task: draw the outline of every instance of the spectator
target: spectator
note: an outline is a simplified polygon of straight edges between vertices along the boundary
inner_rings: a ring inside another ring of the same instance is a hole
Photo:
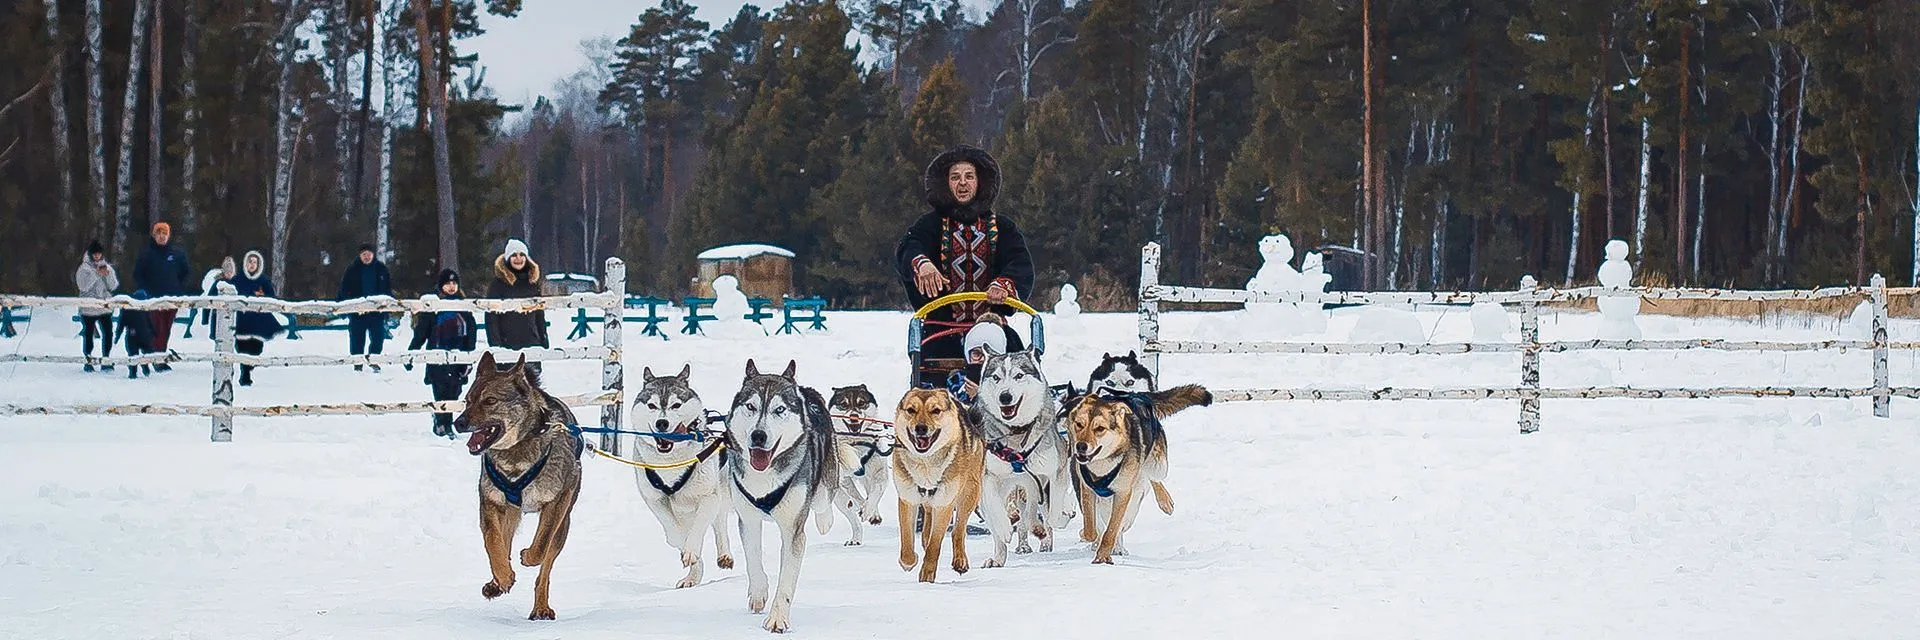
[[[236,349],[239,353],[258,356],[264,352],[264,343],[285,329],[271,313],[259,312],[239,312],[235,318]],[[257,251],[248,251],[244,257],[244,273],[229,280],[240,296],[276,298],[275,290],[265,271],[262,255]],[[251,386],[253,365],[241,365],[240,386]]]
[[[343,275],[336,299],[340,301],[375,296],[393,296],[388,266],[376,259],[372,245],[363,244],[360,248],[357,261],[351,264]],[[382,353],[385,337],[385,314],[378,312],[353,314],[349,322],[351,355],[378,355]],[[372,372],[378,373],[382,370],[379,365],[371,365]],[[354,365],[356,371],[364,370],[362,365]]]
[[[100,299],[112,298],[114,290],[119,287],[117,272],[106,259],[102,245],[97,240],[90,243],[75,274],[75,281],[80,297]],[[95,370],[92,353],[97,330],[100,342],[100,358],[109,357],[114,340],[114,326],[111,309],[82,309],[80,313],[83,326],[83,355],[90,360],[83,367],[84,371],[91,372]],[[113,364],[100,364],[101,371],[113,371]]]
[[[123,309],[120,313],[119,330],[126,353],[130,357],[157,352],[153,347],[152,312]],[[160,365],[129,365],[129,379],[134,379],[143,373],[150,377],[152,373],[152,368]],[[131,297],[136,300],[146,300],[151,296],[142,288],[132,293]]]
[[[219,295],[218,288],[218,283],[231,280],[236,276],[237,272],[233,258],[225,255],[222,259],[220,268],[208,271],[203,275],[202,284],[202,295],[211,297]],[[189,311],[188,330],[182,336],[191,338],[192,324],[198,314],[200,325],[208,327],[208,336],[213,338],[213,322],[217,314],[210,310],[205,313],[199,313],[201,309],[196,308]]]
[[[170,245],[170,224],[160,221],[151,227],[151,241],[135,263],[135,287],[153,297],[192,295],[187,285],[190,271],[185,253]],[[161,309],[148,312],[151,317],[151,352],[164,352],[168,350],[168,344],[177,309]],[[163,362],[152,365],[152,370],[162,372],[170,371],[170,366]]]
[[[475,318],[471,312],[463,311],[416,312],[412,325],[412,341],[407,350],[418,350],[425,346],[437,350],[475,351],[477,344]],[[430,387],[435,401],[457,400],[467,380],[470,365],[461,364],[431,364],[426,366],[424,380]],[[437,279],[439,299],[447,300],[462,299],[457,271],[443,268]],[[438,436],[454,438],[453,415],[447,412],[435,412],[432,432]],[[409,364],[405,367],[411,371],[413,365]]]
[[[526,244],[517,239],[510,239],[494,264],[495,277],[489,285],[486,297],[492,299],[533,298],[545,295],[539,265],[528,257]],[[527,312],[487,312],[486,317],[486,332],[489,346],[515,349],[537,347],[546,348],[550,345],[544,310]],[[540,368],[538,361],[529,364],[537,374]]]

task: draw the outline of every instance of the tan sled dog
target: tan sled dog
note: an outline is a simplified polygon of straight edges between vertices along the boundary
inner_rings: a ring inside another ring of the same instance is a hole
[[[946,390],[918,389],[909,390],[896,407],[895,426],[896,441],[892,476],[899,499],[900,566],[910,572],[918,561],[920,582],[934,582],[943,539],[952,523],[953,556],[952,569],[961,574],[970,569],[965,543],[967,519],[978,505],[984,468],[985,441],[977,422],[966,417],[963,409]],[[916,511],[925,517],[920,534],[925,557],[919,558],[912,540]]]
[[[1160,510],[1171,515],[1174,503],[1161,481],[1167,477],[1168,461],[1166,438],[1159,421],[1191,406],[1211,404],[1211,393],[1197,385],[1185,385],[1164,391],[1111,395],[1097,391],[1074,399],[1067,414],[1078,497],[1084,518],[1081,531],[1081,541],[1096,542],[1094,564],[1113,564],[1113,554],[1127,554],[1122,539],[1150,486]]]
[[[581,487],[583,442],[566,427],[577,422],[565,404],[540,389],[539,375],[527,367],[524,356],[508,370],[499,371],[490,351],[476,365],[474,382],[465,399],[466,408],[454,422],[455,430],[472,433],[467,443],[470,453],[481,458],[479,486],[480,524],[493,578],[480,589],[484,597],[490,600],[510,591],[516,580],[509,553],[523,513],[539,513],[539,521],[530,546],[519,553],[519,562],[526,567],[540,566],[529,620],[554,620],[548,597],[552,566],[567,539],[571,513]]]

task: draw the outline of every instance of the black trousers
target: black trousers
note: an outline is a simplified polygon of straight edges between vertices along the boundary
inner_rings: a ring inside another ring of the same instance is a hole
[[[466,376],[469,365],[426,365],[426,380],[430,387],[435,401],[459,400],[466,381]],[[435,412],[434,419],[436,424],[452,424],[453,414],[446,412]]]
[[[93,316],[86,316],[82,315],[83,333],[83,356],[91,356],[94,350],[96,329],[99,333],[100,339],[100,357],[106,357],[110,355],[114,340],[113,319],[111,315]]]
[[[255,339],[242,339],[235,340],[235,348],[238,353],[257,356],[263,354],[264,341]],[[240,365],[242,381],[251,381],[251,374],[255,367],[251,365]]]

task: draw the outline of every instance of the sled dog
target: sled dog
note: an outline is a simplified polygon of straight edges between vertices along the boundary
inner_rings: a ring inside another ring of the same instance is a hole
[[[977,393],[972,406],[986,439],[985,474],[982,503],[990,506],[981,513],[995,539],[995,552],[986,567],[1004,566],[1009,537],[1017,544],[1016,553],[1031,553],[1027,532],[1039,539],[1041,552],[1053,550],[1052,529],[1064,528],[1075,515],[1065,443],[1058,433],[1059,406],[1031,349],[1004,354],[990,353],[983,364]],[[1011,502],[1018,511],[1016,516],[996,507]]]
[[[1138,391],[1151,392],[1157,390],[1151,372],[1141,364],[1135,351],[1130,351],[1123,356],[1116,356],[1110,353],[1103,353],[1102,361],[1094,370],[1088,379],[1087,390],[1093,391],[1103,388],[1107,388],[1122,392],[1131,392]]]
[[[919,563],[918,581],[934,582],[941,553],[941,545],[951,523],[953,548],[952,570],[961,574],[970,569],[965,540],[967,519],[980,503],[985,443],[978,424],[948,391],[939,389],[916,389],[908,391],[897,405],[894,422],[896,446],[891,475],[898,494],[900,533],[900,567],[910,571]],[[926,523],[919,531],[924,554],[918,553],[913,540],[916,514]]]
[[[688,573],[677,585],[681,589],[699,584],[702,578],[701,554],[704,532],[712,530],[719,569],[733,568],[725,525],[732,506],[732,487],[722,466],[727,455],[722,438],[680,439],[657,436],[633,436],[631,450],[639,461],[654,468],[635,468],[636,480],[642,499],[661,524],[668,543],[677,548]],[[643,368],[643,383],[633,402],[633,419],[642,429],[691,437],[706,430],[708,420],[702,399],[690,386],[690,364],[674,376],[656,377],[649,368]]]
[[[1149,486],[1161,511],[1171,515],[1175,504],[1162,482],[1168,473],[1167,442],[1160,421],[1189,407],[1211,405],[1211,393],[1197,385],[1184,385],[1160,392],[1117,393],[1109,391],[1095,391],[1075,398],[1066,418],[1072,441],[1073,470],[1081,510],[1089,516],[1082,521],[1081,541],[1095,542],[1094,564],[1113,564],[1113,554],[1126,554],[1122,536],[1130,527]]]
[[[477,364],[474,381],[465,399],[466,407],[453,424],[458,432],[471,432],[466,447],[481,460],[478,487],[481,531],[493,578],[480,591],[489,600],[508,592],[516,582],[510,552],[522,514],[537,513],[540,517],[530,545],[519,553],[519,563],[527,567],[539,566],[530,620],[554,620],[548,597],[553,564],[567,541],[571,512],[579,495],[584,441],[569,429],[577,422],[567,406],[540,388],[539,374],[528,367],[524,356],[507,370],[499,371],[490,351]]]
[[[748,607],[755,613],[767,610],[764,628],[775,633],[788,631],[792,597],[797,585],[806,543],[805,519],[811,511],[822,535],[832,526],[831,506],[839,475],[832,432],[825,401],[816,390],[796,384],[796,365],[791,360],[782,374],[762,374],[749,359],[743,384],[733,399],[727,419],[727,439],[732,450],[726,466],[732,483],[748,577]],[[768,609],[768,587],[761,543],[762,524],[773,520],[780,536],[781,559],[778,588]]]
[[[835,505],[847,519],[852,529],[851,537],[846,545],[861,545],[865,524],[880,524],[879,504],[890,482],[887,471],[894,448],[893,438],[885,433],[884,427],[871,419],[877,418],[877,400],[864,383],[852,386],[833,388],[828,406],[833,417],[835,448],[839,463],[839,496],[835,500]]]

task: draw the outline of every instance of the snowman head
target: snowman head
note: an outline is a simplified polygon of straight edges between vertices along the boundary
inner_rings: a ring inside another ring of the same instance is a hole
[[[731,293],[737,291],[738,287],[738,281],[733,275],[721,275],[715,279],[712,285],[716,295],[723,293]]]
[[[1077,300],[1077,289],[1074,285],[1070,284],[1063,284],[1060,290],[1060,302],[1071,302]]]
[[[1269,263],[1289,263],[1294,255],[1294,250],[1288,237],[1283,234],[1274,234],[1263,237],[1259,242],[1258,247],[1261,256]]]
[[[1605,258],[1608,260],[1625,260],[1628,255],[1628,246],[1624,241],[1616,239],[1608,242],[1604,248]]]

